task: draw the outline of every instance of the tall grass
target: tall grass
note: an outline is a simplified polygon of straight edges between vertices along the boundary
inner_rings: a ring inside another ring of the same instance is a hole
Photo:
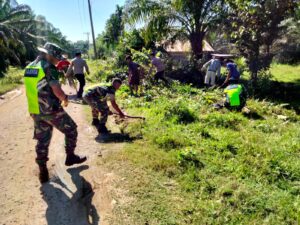
[[[22,69],[13,67],[9,67],[8,71],[3,78],[0,78],[0,95],[1,95],[15,88],[21,84],[22,84],[22,79],[24,71]]]
[[[300,163],[299,159],[300,139],[300,117],[292,110],[285,109],[283,105],[277,105],[271,102],[249,99],[248,104],[252,114],[233,112],[223,109],[216,112],[210,105],[221,99],[223,94],[219,91],[205,92],[191,87],[177,84],[170,89],[154,87],[146,93],[145,97],[137,98],[127,97],[125,88],[119,94],[120,99],[125,96],[122,101],[124,107],[129,113],[142,115],[147,118],[146,123],[134,122],[127,124],[121,129],[133,136],[143,134],[143,139],[126,145],[126,150],[108,159],[107,164],[125,178],[119,185],[127,192],[126,197],[131,200],[125,204],[120,203],[116,208],[118,219],[117,224],[251,224],[297,224],[299,220],[300,198]]]
[[[285,64],[275,64],[275,63],[271,65],[271,72],[275,79],[279,81],[284,82],[296,83],[300,85],[300,65],[293,65],[293,66]]]

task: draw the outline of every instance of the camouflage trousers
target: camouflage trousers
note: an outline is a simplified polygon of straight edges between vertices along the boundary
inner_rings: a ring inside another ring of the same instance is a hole
[[[100,99],[94,97],[84,96],[83,97],[83,98],[88,104],[91,108],[92,114],[93,119],[99,119],[99,114],[101,114],[100,120],[100,124],[106,124],[108,118],[109,112],[109,108],[106,101],[100,101]]]
[[[36,161],[39,164],[45,164],[48,160],[48,151],[53,131],[53,126],[65,135],[65,149],[67,154],[73,154],[76,147],[78,133],[77,132],[77,125],[68,114],[64,111],[60,111],[50,115],[32,115],[34,122],[34,139],[37,139],[36,152],[37,156]]]

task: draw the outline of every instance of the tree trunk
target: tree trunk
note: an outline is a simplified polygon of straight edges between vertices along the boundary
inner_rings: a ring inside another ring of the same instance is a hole
[[[196,60],[201,59],[203,54],[203,42],[205,34],[205,32],[193,32],[195,33],[191,33],[189,38],[192,50],[193,56]]]
[[[251,80],[255,83],[256,83],[258,74],[258,58],[253,58],[249,60],[249,68],[251,76]]]

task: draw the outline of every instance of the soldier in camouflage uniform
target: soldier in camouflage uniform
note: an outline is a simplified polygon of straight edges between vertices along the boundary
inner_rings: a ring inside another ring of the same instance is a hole
[[[92,112],[93,120],[92,125],[94,125],[97,129],[100,134],[105,134],[109,133],[109,132],[105,124],[106,124],[108,117],[111,113],[107,104],[107,101],[110,100],[112,106],[118,113],[123,119],[124,115],[124,114],[120,109],[116,102],[115,97],[115,92],[119,89],[123,82],[119,79],[114,79],[111,86],[97,86],[93,88],[87,90],[83,97],[84,100],[90,105]],[[99,121],[99,112],[101,116]]]
[[[74,164],[78,164],[86,161],[86,157],[81,157],[74,154],[77,140],[77,126],[70,116],[66,113],[61,105],[68,106],[68,98],[61,88],[58,79],[59,74],[55,66],[61,57],[61,50],[59,46],[47,42],[43,48],[38,48],[40,54],[37,59],[27,66],[24,75],[24,81],[28,103],[28,107],[30,114],[34,121],[34,138],[37,140],[36,151],[37,156],[36,161],[39,166],[40,171],[39,178],[41,183],[47,182],[49,180],[49,176],[46,164],[48,160],[48,150],[52,135],[53,127],[65,134],[65,148],[67,156],[65,163],[66,166],[70,166]]]

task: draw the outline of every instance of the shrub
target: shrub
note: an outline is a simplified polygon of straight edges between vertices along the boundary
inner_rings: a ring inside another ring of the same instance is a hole
[[[174,133],[170,132],[167,132],[164,134],[157,135],[154,141],[157,144],[161,147],[166,149],[169,150],[175,149],[181,147],[185,145],[185,141],[184,139],[179,137],[174,131]]]
[[[198,119],[196,113],[189,108],[186,103],[181,100],[176,103],[167,107],[165,114],[165,118],[166,120],[170,120],[175,123],[182,124],[186,124],[194,122]]]
[[[219,112],[213,112],[215,113],[211,113],[204,118],[204,121],[209,124],[208,125],[212,126],[221,127],[227,128],[236,129],[237,127],[244,119],[240,114],[231,113],[229,112],[225,114],[217,113]]]
[[[186,149],[184,150],[179,152],[178,155],[178,162],[181,167],[186,168],[190,167],[191,166],[197,168],[203,168],[204,166],[204,165],[200,160],[200,158],[199,153],[198,153],[194,150],[190,149]]]
[[[255,84],[251,81],[250,82],[248,86],[248,91],[251,96],[263,96],[272,95],[272,88],[273,90],[272,80],[273,76],[269,70],[263,70],[259,71],[257,80]]]

